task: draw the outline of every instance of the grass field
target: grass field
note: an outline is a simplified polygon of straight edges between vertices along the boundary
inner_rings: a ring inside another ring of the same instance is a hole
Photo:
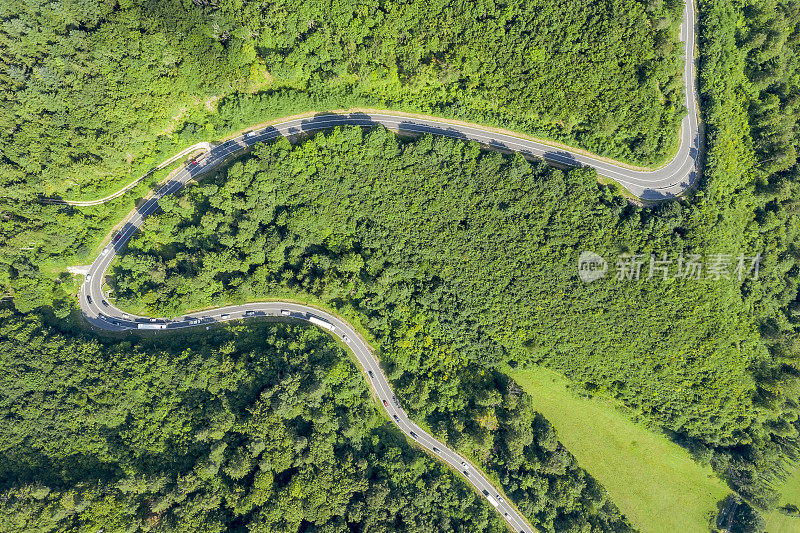
[[[796,533],[800,532],[800,518],[787,516],[776,510],[765,516],[768,533]],[[790,503],[800,508],[800,467],[797,467],[779,490],[781,494],[779,505],[780,506]]]
[[[707,533],[717,512],[717,505],[730,491],[724,483],[714,475],[710,467],[704,467],[695,462],[686,451],[655,431],[633,421],[609,400],[599,398],[585,399],[568,388],[569,381],[558,374],[542,369],[517,371],[505,370],[532,396],[535,407],[557,428],[558,438],[577,459],[580,464],[608,490],[614,502],[642,533],[690,532]]]

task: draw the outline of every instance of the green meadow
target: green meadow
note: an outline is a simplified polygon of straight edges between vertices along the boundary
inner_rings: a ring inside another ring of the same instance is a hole
[[[717,511],[717,504],[730,492],[725,483],[715,476],[710,468],[694,461],[688,452],[658,432],[634,421],[613,402],[600,397],[586,398],[571,389],[568,380],[559,374],[543,369],[508,372],[534,398],[534,406],[557,428],[558,438],[576,458],[579,464],[604,486],[617,506],[643,533],[680,532],[707,533]]]

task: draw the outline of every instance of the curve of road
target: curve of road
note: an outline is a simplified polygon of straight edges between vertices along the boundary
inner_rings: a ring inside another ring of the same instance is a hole
[[[701,138],[700,134],[695,74],[695,8],[693,0],[687,0],[680,32],[686,56],[683,76],[685,87],[685,106],[688,112],[681,122],[680,143],[677,153],[667,164],[654,170],[634,170],[600,157],[554,147],[546,143],[497,132],[477,124],[456,123],[425,117],[409,117],[389,112],[332,114],[322,114],[314,117],[294,119],[248,133],[211,149],[204,143],[190,147],[155,168],[162,168],[180,156],[203,145],[212,155],[205,165],[220,159],[216,156],[232,154],[256,143],[271,140],[279,136],[292,136],[331,128],[340,125],[353,125],[365,127],[381,125],[393,131],[415,134],[428,133],[478,142],[491,149],[506,150],[568,166],[593,166],[601,176],[617,181],[640,199],[651,201],[666,200],[680,195],[694,184],[698,176]],[[104,203],[120,196],[141,180],[141,178],[103,199],[88,201],[59,201],[73,206],[89,206]],[[204,169],[198,168],[193,176]]]
[[[252,317],[272,316],[308,321],[324,329],[344,342],[355,355],[385,410],[401,431],[418,444],[450,465],[480,491],[514,530],[525,533],[534,530],[516,509],[502,498],[500,493],[483,474],[464,458],[435,439],[409,419],[394,395],[377,359],[364,339],[345,321],[327,312],[311,307],[289,302],[259,302],[221,308],[172,320],[129,315],[109,303],[103,291],[103,280],[112,261],[142,225],[145,218],[158,209],[158,200],[181,189],[189,181],[218,167],[228,159],[255,144],[277,138],[328,129],[340,125],[372,126],[381,125],[393,131],[417,134],[428,133],[475,141],[494,149],[507,150],[569,166],[594,166],[600,175],[613,179],[641,198],[647,200],[659,200],[675,197],[693,185],[697,175],[700,144],[694,71],[695,19],[693,0],[687,0],[680,34],[687,54],[684,76],[688,114],[682,121],[680,147],[676,156],[665,166],[653,171],[636,171],[590,156],[557,149],[545,144],[487,130],[480,127],[380,113],[360,113],[321,115],[289,121],[245,134],[215,147],[177,173],[130,213],[123,221],[121,229],[90,266],[79,294],[83,315],[92,326],[107,331],[146,330],[172,330]]]

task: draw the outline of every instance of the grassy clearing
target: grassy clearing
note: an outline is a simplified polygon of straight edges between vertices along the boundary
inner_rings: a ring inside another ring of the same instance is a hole
[[[777,510],[773,511],[765,515],[768,533],[795,533],[800,532],[800,518],[788,516]],[[798,466],[779,489],[781,496],[779,503],[780,507],[790,503],[800,508],[800,466]]]
[[[602,398],[585,399],[569,388],[569,381],[559,374],[543,369],[517,371],[505,370],[532,396],[536,407],[557,429],[559,439],[577,459],[579,464],[604,485],[616,504],[638,529],[645,533],[658,532],[708,533],[710,525],[717,512],[717,503],[730,492],[726,485],[714,475],[710,467],[704,467],[695,462],[686,451],[657,432],[633,421],[610,401]]]

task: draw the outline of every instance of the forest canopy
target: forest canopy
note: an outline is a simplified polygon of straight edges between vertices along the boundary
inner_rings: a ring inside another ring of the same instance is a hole
[[[409,531],[500,532],[508,530],[486,500],[441,463],[414,448],[376,408],[362,375],[340,346],[314,327],[261,322],[249,323],[160,340],[132,339],[98,339],[50,326],[36,313],[22,315],[2,308],[0,320],[0,531],[56,531],[103,528],[107,531],[231,531],[347,533]],[[496,449],[491,441],[476,448],[500,463],[509,494],[543,531],[631,531],[631,527],[607,497],[604,489],[581,469],[556,439],[552,427],[533,412],[530,400],[523,392],[499,383],[492,389],[498,398],[498,433],[516,434],[519,440]]]
[[[757,401],[757,369],[771,363],[742,292],[752,279],[618,280],[610,277],[588,285],[577,279],[577,254],[586,249],[611,258],[624,251],[660,257],[664,254],[710,255],[728,244],[712,238],[716,230],[695,205],[668,204],[652,211],[630,206],[610,188],[599,184],[592,169],[561,171],[517,157],[481,152],[476,144],[429,136],[405,142],[380,127],[367,133],[353,126],[318,135],[292,146],[285,139],[256,147],[252,154],[185,193],[162,201],[163,214],[148,219],[113,270],[112,287],[120,305],[156,316],[177,315],[190,309],[260,298],[309,293],[343,312],[353,312],[376,338],[394,385],[414,414],[426,421],[440,437],[463,447],[464,432],[488,439],[486,428],[471,427],[462,410],[475,403],[491,407],[474,375],[502,364],[545,364],[590,387],[613,395],[672,432],[716,454],[720,465],[744,445],[771,439],[777,428],[794,420],[792,411],[776,412]],[[791,443],[797,434],[780,431]],[[775,268],[767,256],[765,269]]]
[[[741,496],[764,509],[774,503],[773,487],[797,453],[800,403],[800,333],[797,136],[799,6],[796,0],[699,0],[699,86],[706,138],[703,177],[696,196],[646,209],[631,205],[587,169],[563,171],[440,139],[399,140],[384,131],[337,130],[290,146],[286,141],[264,146],[179,197],[167,199],[114,271],[117,294],[124,304],[158,313],[270,295],[312,296],[361,321],[375,337],[394,386],[414,416],[454,446],[478,457],[526,515],[542,529],[588,528],[618,531],[630,526],[561,446],[551,428],[496,366],[546,364],[593,391],[617,397],[713,466]],[[2,513],[45,526],[92,524],[96,515],[132,517],[147,526],[195,512],[204,529],[256,518],[254,490],[261,443],[241,425],[217,438],[202,432],[219,421],[241,423],[260,402],[227,407],[213,379],[199,385],[199,397],[183,397],[183,372],[209,376],[207,358],[235,369],[224,357],[239,349],[202,338],[188,349],[94,339],[72,327],[76,302],[65,266],[87,258],[127,202],[85,211],[34,202],[38,194],[100,192],[192,142],[219,138],[232,129],[293,112],[366,105],[422,111],[508,127],[557,139],[629,161],[652,162],[670,153],[681,110],[680,53],[676,38],[681,2],[623,0],[490,3],[355,4],[300,2],[60,2],[58,11],[28,0],[0,6],[0,188],[0,283],[9,306],[0,320],[4,368],[3,477],[21,480],[3,487]],[[576,279],[575,256],[586,248],[601,254],[764,254],[759,279],[583,284]],[[495,528],[485,505],[470,500],[467,510],[451,498],[453,480],[399,442],[365,449],[371,463],[387,465],[399,455],[416,465],[417,481],[431,488],[433,500],[383,512],[383,500],[361,505],[358,493],[334,492],[356,509],[291,517],[338,531],[349,515],[384,524],[431,523],[467,513],[466,528]],[[367,419],[354,422],[334,408],[338,428],[309,427],[307,419],[266,413],[293,437],[307,431],[358,456],[355,435],[379,431],[354,369],[346,369],[347,379],[313,389],[336,404],[335,384],[358,396]],[[333,362],[313,358],[325,353],[345,356],[303,328],[272,327],[262,348],[281,361],[314,359],[299,375],[316,384]],[[118,391],[134,375],[148,391],[159,382],[163,406]],[[352,482],[391,484],[392,473],[374,479],[356,462]],[[284,478],[271,470],[280,490],[305,464],[296,456]],[[211,413],[201,410],[198,398],[211,401]],[[258,380],[242,371],[230,379]],[[213,483],[201,476],[223,471]],[[141,459],[137,471],[125,454]],[[258,391],[275,386],[264,377]]]
[[[368,105],[422,111],[504,125],[572,143],[615,157],[644,162],[660,160],[674,151],[682,109],[681,50],[676,41],[681,5],[678,1],[647,3],[636,0],[544,0],[497,3],[456,0],[425,2],[218,1],[61,1],[54,10],[34,0],[0,4],[0,111],[0,175],[15,197],[34,192],[80,194],[147,168],[157,156],[170,155],[173,146],[227,130],[213,109],[251,98],[251,91],[262,91],[255,98],[277,98],[289,91],[285,104],[308,98],[328,108]],[[249,124],[264,117],[249,116]]]

